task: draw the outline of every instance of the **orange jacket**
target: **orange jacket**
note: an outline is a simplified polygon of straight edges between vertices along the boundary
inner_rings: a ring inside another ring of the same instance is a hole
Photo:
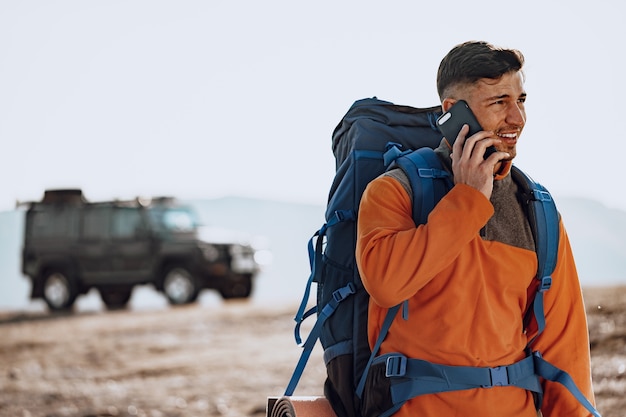
[[[493,205],[478,191],[466,185],[456,185],[431,212],[427,224],[414,227],[410,198],[396,179],[383,176],[369,184],[362,198],[359,214],[356,256],[363,282],[371,297],[368,325],[370,344],[375,342],[388,308],[409,299],[409,318],[396,317],[379,353],[400,352],[409,357],[450,365],[493,367],[514,363],[525,356],[523,351],[531,335],[524,332],[522,317],[528,301],[527,290],[537,272],[536,252],[480,238],[479,231],[494,213]],[[545,295],[546,328],[533,345],[551,363],[569,373],[587,398],[594,402],[591,382],[588,331],[581,290],[568,238],[561,223],[558,262],[553,275],[553,287]],[[411,400],[398,411],[397,416],[487,416],[510,417],[537,416],[532,395],[523,389],[509,386],[476,389],[419,396]],[[544,417],[590,415],[568,391],[559,384],[543,381],[544,399],[542,410]]]

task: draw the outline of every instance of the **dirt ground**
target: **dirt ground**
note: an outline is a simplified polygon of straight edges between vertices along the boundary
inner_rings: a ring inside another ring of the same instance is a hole
[[[145,310],[76,312],[70,315],[52,315],[45,313],[5,313],[0,315],[0,416],[23,417],[89,417],[120,416],[169,417],[196,416],[264,416],[267,397],[282,395],[300,353],[293,340],[293,317],[296,306],[262,306],[244,302],[199,304],[178,308],[167,307]],[[598,407],[604,417],[626,417],[626,287],[585,290],[591,337],[593,375]],[[295,395],[321,395],[325,372],[318,344]]]

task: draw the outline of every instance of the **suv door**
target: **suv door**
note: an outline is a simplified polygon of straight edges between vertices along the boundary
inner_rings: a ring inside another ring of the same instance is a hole
[[[153,241],[148,228],[144,209],[137,207],[115,207],[112,212],[110,228],[111,245],[110,252],[112,259],[112,272],[116,283],[136,283],[150,281],[154,259],[153,254]]]
[[[91,284],[106,283],[107,279],[111,276],[113,269],[110,248],[110,230],[112,207],[103,205],[84,206],[83,212],[81,232],[81,242],[77,256],[81,269],[84,283]]]
[[[137,207],[120,207],[106,205],[102,206],[93,206],[85,208],[83,216],[82,239],[80,258],[85,282],[91,285],[109,285],[142,283],[149,281],[152,265],[152,242],[151,237],[147,229],[142,210]]]

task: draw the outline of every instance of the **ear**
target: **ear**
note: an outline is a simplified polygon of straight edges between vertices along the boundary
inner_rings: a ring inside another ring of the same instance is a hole
[[[450,98],[445,98],[442,103],[442,108],[444,112],[450,109],[457,101],[456,99]]]

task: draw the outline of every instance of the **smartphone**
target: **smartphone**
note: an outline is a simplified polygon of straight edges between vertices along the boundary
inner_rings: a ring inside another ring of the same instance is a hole
[[[469,124],[469,131],[466,137],[469,137],[478,132],[483,130],[467,103],[463,100],[459,100],[446,112],[443,113],[437,120],[437,126],[452,147],[458,135],[464,124]],[[496,152],[496,148],[493,146],[489,146],[486,150],[484,156],[485,159],[489,157],[492,153]]]

